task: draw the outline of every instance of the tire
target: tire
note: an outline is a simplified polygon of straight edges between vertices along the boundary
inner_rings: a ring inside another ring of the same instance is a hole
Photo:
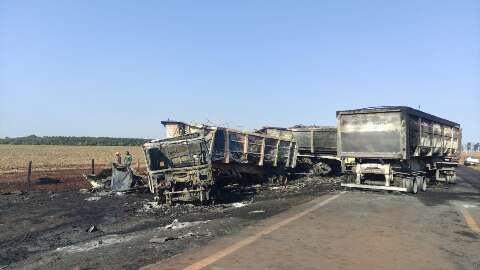
[[[450,184],[456,184],[456,175],[451,175],[447,177],[447,183]]]
[[[424,178],[422,181],[421,191],[426,192],[427,190],[427,180]]]
[[[406,192],[411,192],[412,183],[411,180],[407,179],[403,179],[403,185],[406,189]]]
[[[412,188],[412,192],[413,194],[417,194],[418,192],[418,184],[416,180],[413,180]]]
[[[354,183],[355,181],[354,182],[355,178],[354,175],[350,174],[345,174],[341,176],[341,179],[342,183]]]
[[[310,173],[314,176],[325,176],[331,173],[332,171],[332,167],[328,164],[324,162],[318,162],[313,165],[311,170]]]

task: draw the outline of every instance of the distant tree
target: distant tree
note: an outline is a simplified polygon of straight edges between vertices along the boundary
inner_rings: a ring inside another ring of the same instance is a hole
[[[472,143],[470,142],[468,142],[466,146],[467,152],[471,152],[472,148]]]
[[[116,146],[139,146],[148,141],[150,139],[136,138],[121,138],[99,137],[87,137],[55,136],[51,136],[39,137],[35,135],[31,135],[26,137],[8,138],[0,139],[0,144],[14,144],[37,145],[93,145]]]
[[[476,143],[473,147],[474,151],[476,152],[480,151],[480,143]]]

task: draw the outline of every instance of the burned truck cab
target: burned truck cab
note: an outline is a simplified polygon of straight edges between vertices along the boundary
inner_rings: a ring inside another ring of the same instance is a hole
[[[163,194],[167,204],[177,201],[199,201],[201,202],[210,200],[210,193],[213,182],[211,163],[207,144],[207,140],[201,133],[193,133],[187,135],[161,140],[155,140],[145,144],[143,147],[145,153],[148,175],[150,192],[158,194]]]

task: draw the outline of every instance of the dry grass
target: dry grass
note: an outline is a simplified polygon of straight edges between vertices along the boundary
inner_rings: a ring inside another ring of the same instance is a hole
[[[123,153],[128,150],[133,156],[135,165],[138,159],[142,167],[145,166],[144,155],[141,147],[104,146],[61,146],[39,145],[0,145],[0,174],[26,171],[28,161],[32,161],[34,170],[54,170],[72,168],[85,168],[91,165],[91,159],[95,159],[95,164],[99,166],[111,164],[115,152],[119,152]]]

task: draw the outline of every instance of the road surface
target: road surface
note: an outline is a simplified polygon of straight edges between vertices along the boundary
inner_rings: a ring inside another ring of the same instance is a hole
[[[214,270],[231,269],[428,269],[480,269],[480,172],[464,167],[458,167],[458,185],[431,187],[428,192],[415,195],[397,193],[352,191],[335,193],[321,196],[306,204],[291,209],[247,228],[237,234],[214,241],[209,244],[145,267],[143,269],[210,269]]]

